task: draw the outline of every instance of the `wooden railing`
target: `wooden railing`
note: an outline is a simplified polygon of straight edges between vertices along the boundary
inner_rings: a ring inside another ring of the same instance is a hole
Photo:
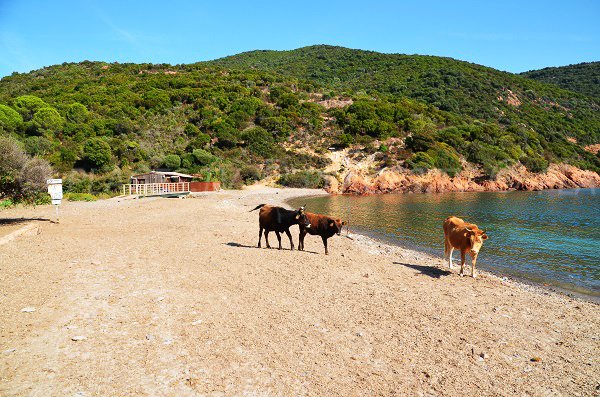
[[[175,193],[183,193],[190,192],[190,182],[181,182],[177,183],[161,183],[139,184],[123,184],[123,195],[137,195],[141,196],[164,195]]]

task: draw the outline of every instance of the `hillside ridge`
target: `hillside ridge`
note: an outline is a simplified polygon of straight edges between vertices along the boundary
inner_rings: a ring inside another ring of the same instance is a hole
[[[195,174],[202,180],[222,180],[227,187],[237,187],[267,178],[289,186],[322,186],[332,177],[341,182],[347,170],[333,170],[327,154],[331,147],[351,150],[353,159],[371,155],[375,159],[369,172],[375,175],[383,168],[398,167],[419,176],[437,170],[452,178],[468,167],[476,167],[482,180],[494,180],[502,170],[521,165],[535,173],[545,172],[551,164],[565,163],[598,173],[600,160],[593,150],[600,141],[600,105],[597,99],[523,77],[467,62],[433,56],[388,54],[329,46],[314,46],[288,51],[253,51],[213,61],[179,65],[90,62],[66,63],[0,79],[0,130],[20,141],[29,154],[46,157],[66,179],[66,188],[74,191],[109,192],[132,173],[156,169],[169,169]]]

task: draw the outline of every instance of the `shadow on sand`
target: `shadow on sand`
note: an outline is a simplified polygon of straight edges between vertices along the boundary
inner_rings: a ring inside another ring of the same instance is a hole
[[[228,242],[223,244],[231,247],[246,248],[255,248],[259,248],[254,245],[250,246],[251,245],[246,245],[234,242]],[[304,252],[314,254],[318,254],[317,252],[309,251],[305,250],[301,252]],[[281,251],[286,250],[291,250],[289,249],[284,246]],[[278,250],[277,246],[273,247],[272,245],[271,249],[273,249]],[[263,246],[263,247],[259,249],[267,249]]]
[[[440,269],[436,267],[411,264],[402,263],[398,262],[392,262],[395,264],[400,265],[414,269],[423,274],[433,278],[440,278],[443,276],[447,276],[453,273],[449,271]]]
[[[32,221],[44,221],[52,223],[56,223],[56,222],[50,219],[42,218],[0,218],[0,226],[16,225],[29,222]]]

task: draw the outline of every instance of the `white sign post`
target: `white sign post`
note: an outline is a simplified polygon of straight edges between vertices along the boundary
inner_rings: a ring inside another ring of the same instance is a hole
[[[59,222],[59,208],[63,196],[62,187],[62,179],[48,179],[47,182],[48,188],[48,192],[51,196],[52,202],[56,209],[57,222]]]

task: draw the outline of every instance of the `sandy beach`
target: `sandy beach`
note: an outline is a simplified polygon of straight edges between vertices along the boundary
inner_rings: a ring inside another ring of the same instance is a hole
[[[324,193],[311,190],[260,188],[238,191],[225,191],[181,199],[108,200],[89,203],[64,203],[58,224],[52,207],[19,208],[0,211],[0,218],[40,218],[31,231],[0,245],[0,396],[502,396],[600,396],[600,305],[527,286],[484,273],[477,279],[459,277],[457,268],[450,272],[441,260],[418,252],[389,246],[358,235],[334,237],[329,240],[330,255],[325,256],[320,238],[307,235],[305,252],[290,251],[287,236],[282,237],[284,250],[258,248],[258,213],[248,211],[261,203],[280,204],[291,197]],[[15,224],[0,227],[0,236],[16,230]],[[298,230],[295,225],[291,231],[297,246]],[[270,244],[275,247],[278,239],[271,233]]]

